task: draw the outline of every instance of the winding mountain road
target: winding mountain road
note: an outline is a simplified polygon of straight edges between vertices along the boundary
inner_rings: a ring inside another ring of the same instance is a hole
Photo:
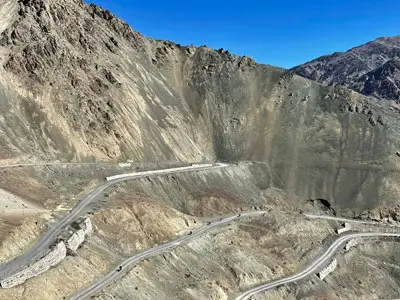
[[[91,192],[74,206],[67,215],[60,219],[58,223],[40,238],[29,251],[9,262],[0,266],[0,278],[7,276],[18,271],[38,258],[44,250],[49,248],[56,238],[66,226],[72,223],[94,199],[108,188],[120,182],[137,179],[147,176],[151,176],[185,172],[206,170],[226,167],[228,165],[220,163],[215,165],[203,164],[184,167],[141,172],[111,176],[106,178],[106,183]],[[207,231],[219,226],[233,221],[239,218],[264,214],[267,211],[257,211],[244,213],[219,220],[203,226],[189,234],[172,241],[147,250],[124,261],[115,269],[104,277],[95,282],[72,297],[72,300],[85,299],[99,292],[106,286],[122,276],[128,271],[131,266],[149,257],[166,251],[174,247],[184,244]],[[299,273],[279,279],[249,290],[236,297],[235,300],[245,300],[259,293],[264,292],[276,287],[301,280],[317,272],[324,267],[340,248],[345,243],[354,238],[385,237],[400,237],[400,233],[376,232],[369,232],[367,233],[351,233],[341,236],[335,240],[323,254],[307,266]],[[313,219],[322,219],[369,224],[376,222],[357,220],[328,216],[321,216],[305,214],[306,217]]]
[[[79,162],[73,163],[69,162],[71,163],[64,162],[66,163],[58,162],[38,162],[36,163],[28,163],[12,164],[0,165],[0,169],[18,168],[21,167],[33,167],[50,166],[69,165],[98,165],[113,164],[118,165],[115,163],[108,163],[104,162],[104,163],[97,162],[77,163]]]
[[[245,217],[261,215],[268,212],[266,211],[257,211],[253,212],[246,212],[210,223],[209,225],[205,225],[196,230],[192,230],[192,234],[188,234],[170,242],[154,247],[129,258],[123,262],[116,268],[104,277],[95,282],[72,297],[71,300],[86,299],[98,292],[110,283],[123,276],[129,269],[129,267],[147,258],[171,249],[171,248],[179,246],[186,243],[204,233],[216,227],[233,221]],[[122,268],[119,272],[120,266]]]
[[[103,161],[105,162],[42,162],[24,163],[2,164],[0,165],[0,169],[18,168],[23,167],[32,167],[53,166],[75,166],[96,165],[114,165],[118,166],[120,164],[125,164],[129,162],[109,162]],[[146,162],[138,161],[131,161],[131,164],[140,163],[140,164],[147,163],[158,163],[158,161],[150,161]],[[180,163],[177,161],[163,161],[164,164],[168,163],[172,163],[175,164]]]
[[[364,224],[371,225],[378,225],[390,227],[400,227],[399,225],[394,224],[380,223],[375,221],[365,220],[360,220],[347,218],[339,217],[324,215],[319,215],[307,214],[303,214],[308,218],[313,219],[317,219],[330,220],[343,222],[352,223]]]
[[[184,167],[158,170],[133,173],[117,175],[117,179],[109,180],[104,184],[95,189],[73,207],[67,215],[66,215],[37,241],[30,250],[23,255],[12,260],[0,266],[0,279],[10,275],[20,270],[30,263],[39,258],[43,251],[51,246],[55,239],[67,225],[71,224],[76,218],[78,218],[86,206],[105,190],[110,187],[116,184],[124,181],[137,179],[146,176],[159,175],[185,172],[207,170],[225,167],[228,165],[226,164],[219,163],[215,165],[203,164],[205,165],[196,165]]]
[[[255,295],[259,293],[264,292],[276,287],[301,280],[317,272],[324,267],[335,254],[338,249],[343,246],[343,244],[350,240],[354,238],[384,237],[400,237],[400,233],[385,233],[372,232],[368,233],[354,233],[342,236],[335,240],[323,254],[300,272],[296,274],[276,280],[271,282],[249,290],[236,297],[235,300],[246,300]]]
[[[240,218],[251,216],[262,215],[268,211],[251,212],[243,213],[239,216],[233,216],[213,222],[208,225],[203,226],[194,231],[190,235],[186,235],[165,244],[160,245],[147,250],[137,255],[131,257],[124,261],[117,267],[108,274],[74,295],[70,300],[87,299],[99,292],[105,287],[123,276],[134,265],[145,259],[186,243],[204,233],[216,227],[233,221]],[[372,233],[355,233],[344,235],[335,240],[323,254],[309,265],[302,271],[296,274],[268,283],[245,292],[236,298],[236,300],[243,300],[248,299],[254,295],[285,284],[301,280],[317,272],[324,267],[340,248],[346,242],[354,238],[387,237],[400,237],[400,233],[370,232]]]

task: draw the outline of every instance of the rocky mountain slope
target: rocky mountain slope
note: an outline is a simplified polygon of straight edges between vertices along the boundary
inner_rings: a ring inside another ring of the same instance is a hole
[[[21,1],[3,0],[3,7],[9,8],[3,22],[0,43],[1,60],[0,79],[1,106],[0,131],[0,158],[6,161],[41,160],[124,160],[128,158],[140,161],[155,161],[176,160],[189,162],[205,160],[250,160],[266,162],[280,187],[302,198],[318,197],[353,207],[372,208],[386,195],[385,201],[391,203],[397,192],[400,160],[396,153],[400,148],[398,109],[345,89],[326,87],[277,68],[257,64],[249,57],[238,57],[222,49],[217,51],[204,47],[182,46],[166,41],[158,41],[144,37],[107,11],[78,0],[27,0]]]
[[[236,56],[222,49],[216,51],[207,47],[183,46],[142,36],[108,11],[78,0],[0,0],[0,164],[35,161],[116,161],[135,160],[133,167],[126,168],[113,165],[60,165],[0,169],[0,188],[22,198],[12,205],[30,213],[0,223],[0,258],[2,262],[26,250],[37,236],[104,180],[105,176],[141,169],[162,168],[165,161],[193,162],[222,160],[232,162],[227,168],[211,171],[144,178],[113,187],[87,209],[94,225],[94,234],[78,251],[78,256],[70,256],[58,266],[14,289],[0,289],[0,299],[59,299],[66,298],[114,268],[125,258],[180,235],[213,219],[245,211],[269,207],[270,214],[230,225],[207,234],[190,244],[140,263],[120,281],[106,288],[97,299],[178,299],[218,299],[224,299],[262,282],[297,270],[328,243],[324,240],[340,224],[317,220],[307,220],[299,210],[322,214],[334,212],[353,217],[363,212],[362,217],[382,220],[398,212],[398,199],[400,192],[400,109],[392,103],[367,97],[343,87],[328,87],[278,68],[257,64],[250,58]],[[262,295],[258,299],[337,299],[343,296],[347,299],[389,299],[397,296],[399,273],[392,266],[399,262],[398,249],[389,241],[383,245],[354,250],[352,263],[342,262],[339,267],[340,277],[350,271],[353,276],[345,281],[338,277],[324,283],[312,279],[301,286],[290,286]],[[389,285],[375,285],[377,272]],[[364,262],[369,254],[372,271],[368,275]],[[394,69],[389,65],[380,71],[383,75]],[[0,206],[9,209],[9,204],[0,197]]]
[[[189,243],[140,262],[122,278],[104,289],[93,299],[143,300],[163,299],[186,300],[228,300],[238,293],[263,282],[294,273],[320,253],[331,241],[328,237],[333,238],[334,232],[341,224],[337,222],[306,219],[298,210],[324,215],[323,209],[314,203],[291,198],[288,194],[272,185],[266,164],[240,163],[223,169],[140,179],[120,184],[108,192],[107,203],[99,210],[89,213],[95,229],[93,234],[78,250],[76,256],[68,256],[63,262],[42,275],[34,278],[13,289],[0,289],[0,299],[11,300],[69,299],[77,291],[108,273],[126,258],[154,246],[169,241],[213,220],[240,212],[263,208],[268,212],[264,215],[239,219],[201,235]],[[314,299],[336,300],[341,299],[395,299],[400,288],[398,266],[400,260],[398,244],[389,240],[377,243],[369,243],[355,247],[349,253],[337,255],[340,260],[338,269],[325,282],[313,277],[294,285],[290,285],[259,295],[254,299]],[[0,248],[0,253],[10,255],[29,245],[43,220],[37,217],[38,226],[32,218],[26,219],[23,226],[17,230],[18,234],[7,236]],[[61,181],[55,188],[63,188],[63,195],[67,195],[71,188],[65,190],[66,174],[71,173],[75,179],[87,172],[86,168],[63,169],[62,174],[53,173],[55,182]],[[24,236],[25,245],[13,246]],[[40,174],[46,170],[35,170]]]
[[[400,56],[400,35],[395,37],[379,38],[373,41],[340,53],[334,53],[330,55],[326,55],[292,69],[292,71],[299,75],[319,82],[325,85],[335,86],[342,85],[350,88],[365,95],[370,95],[378,98],[391,100],[400,101],[400,66],[399,62]]]

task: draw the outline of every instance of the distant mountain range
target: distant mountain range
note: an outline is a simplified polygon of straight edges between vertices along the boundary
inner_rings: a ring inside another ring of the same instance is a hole
[[[376,98],[400,101],[400,35],[395,37],[379,38],[373,41],[351,49],[345,52],[335,53],[323,56],[292,69],[296,74],[319,82],[325,85],[335,86],[342,85],[366,95],[378,97]]]

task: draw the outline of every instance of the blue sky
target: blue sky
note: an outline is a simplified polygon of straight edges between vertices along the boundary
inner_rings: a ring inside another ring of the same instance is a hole
[[[186,0],[166,0],[162,1],[148,0],[91,0],[96,4],[108,9],[131,25],[133,29],[147,36],[158,39],[166,39],[184,45],[206,45],[215,49],[223,48],[237,55],[248,55],[258,62],[288,68],[303,63],[319,56],[337,51],[343,51],[382,36],[400,35],[400,0],[394,0],[263,0],[204,0],[200,1]]]

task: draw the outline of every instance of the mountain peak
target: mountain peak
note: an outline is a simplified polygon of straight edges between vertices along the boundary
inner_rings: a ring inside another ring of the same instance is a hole
[[[294,68],[292,70],[299,75],[319,82],[323,84],[332,86],[343,85],[366,95],[373,95],[379,98],[391,100],[400,100],[399,88],[397,75],[393,78],[389,75],[383,78],[383,74],[387,74],[390,68],[400,58],[400,36],[394,36],[392,37],[381,37],[357,47],[352,48],[345,52],[338,52],[330,55],[326,55]],[[387,83],[379,82],[372,82],[372,80],[383,80]],[[387,88],[389,84],[392,88]],[[363,82],[368,79],[368,82]],[[372,85],[375,88],[371,89]]]
[[[143,37],[131,29],[129,25],[112,15],[108,10],[104,10],[94,4],[88,5],[79,0],[45,0],[20,0],[12,23],[7,26],[0,35],[0,45],[8,49],[9,55],[4,65],[5,69],[15,73],[28,75],[37,82],[43,82],[50,78],[53,69],[60,64],[64,65],[68,62],[93,60],[96,56],[101,56],[104,48],[112,53],[117,51],[120,39],[131,44],[138,50],[143,47]]]

